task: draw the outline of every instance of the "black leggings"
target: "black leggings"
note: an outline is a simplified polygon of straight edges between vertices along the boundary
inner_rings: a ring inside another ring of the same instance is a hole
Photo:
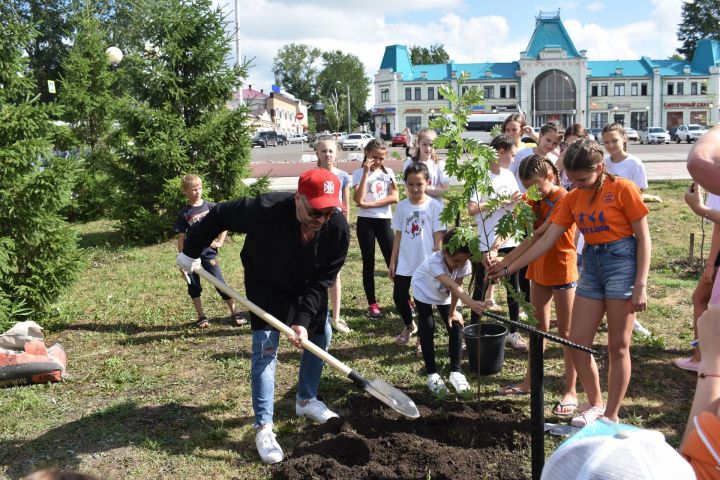
[[[528,269],[525,267],[510,275],[508,280],[514,291],[522,291],[528,303],[530,300],[530,281],[524,277]],[[482,262],[478,262],[473,265],[475,278],[472,298],[475,300],[484,300],[485,292],[483,288],[485,273],[485,269]],[[511,295],[511,290],[507,288],[507,297],[510,320],[519,321],[519,305]],[[478,323],[479,319],[478,313],[471,312],[471,323]],[[499,249],[499,253],[504,255],[509,253],[515,248],[513,247]],[[514,333],[518,331],[517,327],[512,325],[508,325],[509,332]]]
[[[376,303],[375,286],[375,240],[377,239],[381,251],[387,267],[392,252],[393,236],[390,219],[380,218],[357,217],[357,224],[356,233],[362,257],[362,269],[363,285],[367,301],[369,305]]]
[[[435,326],[433,318],[432,305],[421,302],[415,299],[415,304],[417,312],[417,317],[418,333],[422,350],[423,357],[427,375],[437,373],[437,368],[435,360],[435,353],[434,340]],[[462,349],[462,328],[459,323],[453,321],[452,328],[447,327],[447,322],[449,314],[449,305],[435,305],[448,332],[449,337],[448,352],[450,360],[450,372],[459,372],[460,368]]]
[[[393,299],[397,310],[406,327],[410,326],[412,322],[412,311],[409,303],[410,299],[410,289],[412,277],[408,276],[395,275],[393,290]]]

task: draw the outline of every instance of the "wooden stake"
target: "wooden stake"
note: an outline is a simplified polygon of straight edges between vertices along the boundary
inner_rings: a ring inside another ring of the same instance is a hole
[[[691,265],[692,264],[694,260],[694,253],[695,235],[694,233],[690,233],[689,244],[689,252],[688,261]]]

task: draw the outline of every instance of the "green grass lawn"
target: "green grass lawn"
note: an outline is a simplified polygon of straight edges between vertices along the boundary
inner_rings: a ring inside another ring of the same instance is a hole
[[[249,380],[250,328],[232,326],[225,305],[214,292],[206,289],[203,298],[213,326],[205,331],[194,328],[194,312],[179,271],[174,267],[175,242],[140,248],[125,247],[109,222],[95,222],[76,226],[87,255],[87,267],[78,280],[59,301],[46,340],[61,342],[67,351],[70,379],[59,384],[7,388],[0,392],[0,477],[17,478],[45,466],[77,469],[109,479],[184,478],[268,478],[271,471],[259,462],[254,444]],[[661,195],[663,203],[650,205],[650,227],[653,243],[648,309],[638,319],[656,335],[650,339],[636,340],[632,349],[633,376],[621,416],[626,422],[663,431],[670,443],[678,446],[694,390],[694,376],[671,365],[672,359],[689,354],[692,331],[692,293],[701,269],[699,262],[688,262],[688,233],[696,232],[696,253],[699,257],[701,223],[683,203],[684,182],[651,183],[650,193]],[[386,307],[384,320],[372,321],[366,319],[359,250],[354,239],[341,277],[343,282],[343,315],[354,330],[350,335],[334,335],[332,353],[369,378],[380,377],[410,393],[420,403],[426,395],[422,362],[409,347],[398,347],[393,340],[403,327],[392,306],[391,286],[378,252],[377,290],[381,306]],[[301,439],[307,421],[295,418],[293,408],[299,352],[284,342],[280,351],[276,387],[276,431],[287,454]],[[482,399],[507,402],[529,413],[529,397],[501,397],[495,393],[498,387],[522,379],[526,355],[508,351],[503,371],[496,376],[469,379]],[[320,394],[342,415],[354,390],[340,375],[326,368]],[[562,352],[551,345],[546,354],[546,402],[549,408],[556,402],[562,387]],[[243,285],[239,255],[241,236],[228,239],[220,258],[226,280],[238,289]],[[448,362],[440,339],[439,364],[446,377]],[[705,256],[709,247],[711,225],[706,225]],[[604,386],[607,361],[599,358]],[[595,342],[601,350],[607,339],[601,333]],[[517,462],[530,462],[522,454]]]

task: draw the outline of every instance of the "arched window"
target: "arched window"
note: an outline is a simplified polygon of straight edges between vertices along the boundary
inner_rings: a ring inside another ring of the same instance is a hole
[[[536,125],[543,124],[549,121],[559,121],[567,126],[573,121],[576,113],[576,88],[572,78],[560,70],[553,69],[544,72],[535,79],[532,90],[532,105]]]

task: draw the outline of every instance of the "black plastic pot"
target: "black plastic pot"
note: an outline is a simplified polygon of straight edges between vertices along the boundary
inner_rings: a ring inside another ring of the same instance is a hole
[[[508,330],[504,325],[492,323],[480,323],[466,326],[463,331],[469,357],[470,370],[477,373],[479,368],[479,375],[491,375],[500,372],[504,361],[505,341]]]

